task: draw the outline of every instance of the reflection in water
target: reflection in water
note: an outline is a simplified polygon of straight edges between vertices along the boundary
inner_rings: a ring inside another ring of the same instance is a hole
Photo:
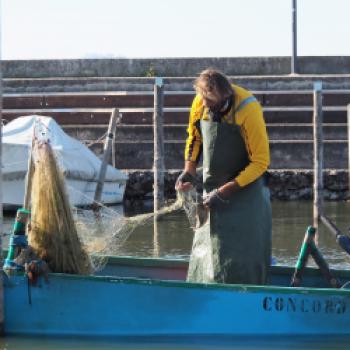
[[[159,224],[158,226],[159,221],[157,220],[159,220],[157,215],[154,215],[153,222],[153,257],[159,257],[159,245],[158,238]]]
[[[312,213],[312,203],[307,201],[301,202],[272,202],[273,214],[273,255],[276,257],[279,264],[294,265],[296,261],[299,251],[307,226],[312,225],[313,218]],[[328,262],[332,267],[343,268],[350,268],[350,258],[338,245],[332,233],[321,224],[320,225],[318,240],[320,250]],[[343,234],[348,234],[348,229],[350,222],[350,203],[346,202],[325,202],[325,212],[333,222],[334,221]]]
[[[312,224],[312,202],[308,201],[292,202],[275,202],[272,203],[273,221],[273,255],[276,259],[278,264],[287,265],[295,265],[305,233],[308,226]],[[190,229],[188,221],[184,214],[171,214],[159,220],[157,230],[158,234],[159,254],[160,257],[182,258],[189,258],[193,236],[193,231]],[[141,227],[134,232],[117,254],[128,255],[153,256],[153,227],[150,225]],[[319,236],[319,248],[330,265],[337,268],[350,268],[350,257],[338,246],[333,235],[321,225]],[[333,220],[344,234],[348,233],[350,207],[350,203],[344,202],[325,202],[325,211],[329,217]],[[311,261],[309,265],[314,265]]]

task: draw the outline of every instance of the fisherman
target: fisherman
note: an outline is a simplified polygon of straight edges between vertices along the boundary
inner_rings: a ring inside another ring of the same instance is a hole
[[[224,74],[214,69],[208,69],[203,71],[195,81],[194,86],[196,93],[191,108],[185,154],[185,166],[176,183],[176,190],[187,191],[196,186],[196,169],[201,153],[203,153],[203,183],[204,191],[203,202],[209,211],[209,218],[205,224],[196,230],[194,238],[187,277],[188,281],[206,283],[210,282],[240,284],[266,284],[271,258],[271,210],[268,190],[264,188],[263,177],[270,162],[269,143],[261,106],[254,96],[248,91],[237,85],[231,85]]]

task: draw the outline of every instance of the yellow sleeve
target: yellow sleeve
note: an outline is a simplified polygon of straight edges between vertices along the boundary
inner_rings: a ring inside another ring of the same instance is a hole
[[[202,139],[200,131],[198,128],[198,124],[200,120],[202,109],[202,102],[198,96],[196,96],[193,101],[190,113],[188,129],[187,128],[188,136],[186,141],[185,156],[185,160],[188,161],[198,162],[202,151]]]
[[[266,125],[263,116],[262,108],[258,102],[253,102],[246,105],[241,111],[237,113],[237,117],[236,122],[241,128],[242,135],[244,139],[250,162],[246,168],[242,170],[240,174],[235,179],[241,187],[243,187],[252,182],[262,175],[267,169],[270,163],[270,156],[268,134],[267,136]]]

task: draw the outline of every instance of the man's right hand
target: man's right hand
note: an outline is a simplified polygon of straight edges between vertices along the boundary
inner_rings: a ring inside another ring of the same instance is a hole
[[[178,191],[188,191],[190,190],[196,185],[197,181],[195,177],[195,176],[186,171],[183,171],[179,176],[175,184],[175,189]]]

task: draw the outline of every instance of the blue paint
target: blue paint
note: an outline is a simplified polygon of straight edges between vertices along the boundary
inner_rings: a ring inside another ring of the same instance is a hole
[[[248,97],[242,101],[236,109],[235,112],[236,113],[240,111],[242,109],[248,104],[252,102],[256,102],[258,100],[253,96],[249,96],[251,97]]]
[[[155,85],[156,85],[160,87],[163,85],[163,78],[159,77],[156,77],[155,80]]]
[[[26,235],[13,235],[10,237],[9,244],[9,245],[23,247],[27,247],[28,244],[27,237]]]
[[[29,305],[27,279],[22,275],[12,276],[5,284],[4,293],[5,303],[5,333],[14,334],[108,336],[218,335],[263,335],[350,334],[350,291],[346,290],[311,288],[295,288],[276,286],[259,286],[210,284],[206,285],[189,283],[181,281],[164,281],[132,278],[110,277],[86,277],[58,274],[51,274],[48,285],[42,280],[40,287],[31,287],[31,303]],[[164,268],[173,271],[167,262],[162,265],[162,260],[151,261],[146,269],[145,260],[130,259],[129,266],[143,271]],[[276,266],[272,268],[275,281],[287,282],[292,270]],[[310,276],[321,283],[318,273],[311,269]],[[118,263],[114,260],[114,273],[118,272]],[[121,264],[124,270],[127,269],[127,258]],[[177,269],[185,266],[178,264]]]

